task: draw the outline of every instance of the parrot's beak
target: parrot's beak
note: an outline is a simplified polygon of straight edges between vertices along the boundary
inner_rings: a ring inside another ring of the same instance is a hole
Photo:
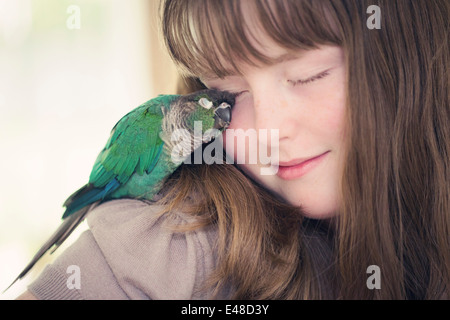
[[[231,121],[231,106],[227,103],[223,102],[220,106],[216,108],[214,117],[215,121],[214,128],[217,129],[226,129],[229,125]]]

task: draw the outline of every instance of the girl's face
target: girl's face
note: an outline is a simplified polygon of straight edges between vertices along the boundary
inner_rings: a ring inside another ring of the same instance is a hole
[[[234,129],[234,137],[224,135],[224,145],[227,153],[233,151],[236,163],[248,174],[267,188],[279,195],[292,205],[301,206],[307,216],[319,219],[327,218],[336,214],[339,202],[339,186],[343,160],[346,93],[346,71],[343,51],[340,47],[324,46],[308,51],[288,51],[269,39],[253,44],[265,55],[274,58],[272,64],[255,66],[247,64],[240,65],[241,74],[228,76],[224,78],[201,78],[207,87],[240,93],[233,109],[231,125],[227,130]],[[269,133],[265,143],[258,133],[258,147],[274,148],[278,150],[279,165],[277,174],[271,175],[261,175],[261,169],[270,166],[259,161],[250,163],[251,152],[258,152],[248,140],[245,148],[246,154],[236,149],[239,144],[239,137],[253,131],[259,133],[261,129],[278,130],[278,141],[271,141]],[[230,143],[229,138],[234,139],[234,143]],[[245,159],[246,163],[238,164]]]

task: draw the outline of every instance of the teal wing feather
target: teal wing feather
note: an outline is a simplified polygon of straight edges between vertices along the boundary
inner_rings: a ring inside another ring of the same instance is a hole
[[[131,176],[135,173],[140,175],[151,172],[158,159],[163,147],[163,142],[160,136],[161,124],[163,117],[162,107],[169,107],[171,101],[178,96],[161,96],[145,103],[126,115],[114,126],[109,139],[105,147],[100,153],[97,158],[90,176],[89,181],[95,188],[102,188],[115,179],[121,184],[126,183]]]
[[[90,176],[89,183],[70,196],[64,204],[66,210],[63,216],[63,222],[55,233],[41,248],[31,261],[10,286],[26,275],[29,271],[42,256],[53,247],[57,248],[71,233],[84,218],[89,211],[89,204],[106,199],[110,193],[119,188],[131,178],[135,173],[139,174],[150,173],[155,166],[163,147],[163,142],[160,137],[161,123],[164,116],[161,107],[170,108],[171,103],[179,96],[173,95],[164,95],[151,100],[138,107],[126,115],[116,124],[106,145],[97,158]]]

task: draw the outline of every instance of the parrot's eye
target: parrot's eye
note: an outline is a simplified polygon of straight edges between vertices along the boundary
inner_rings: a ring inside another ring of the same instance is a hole
[[[202,98],[198,101],[201,107],[202,106],[203,108],[210,109],[213,105],[212,101],[208,100],[209,99],[202,97],[204,98]]]
[[[227,108],[231,106],[227,103],[225,102],[224,102],[220,104],[218,108],[221,109]]]

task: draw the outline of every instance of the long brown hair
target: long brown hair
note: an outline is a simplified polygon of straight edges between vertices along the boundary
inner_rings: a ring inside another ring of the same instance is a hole
[[[266,34],[285,48],[311,49],[321,44],[339,45],[345,50],[347,65],[347,154],[341,186],[342,202],[333,228],[327,228],[323,222],[302,218],[300,209],[288,205],[247,177],[234,165],[183,165],[168,183],[168,208],[188,211],[185,199],[193,194],[198,195],[190,212],[199,216],[199,227],[212,224],[218,227],[218,266],[209,282],[218,290],[231,287],[235,298],[313,299],[328,298],[355,299],[430,299],[450,297],[450,167],[449,61],[449,18],[450,4],[446,1],[392,1],[268,0],[248,1]],[[269,61],[246,40],[245,23],[240,1],[226,0],[167,0],[162,2],[162,29],[169,52],[183,74],[195,78],[186,78],[188,90],[200,89],[201,84],[195,77],[204,73],[213,73],[220,76],[239,71],[237,62]],[[366,25],[368,6],[376,4],[381,10],[381,29],[369,29]],[[368,289],[367,267],[376,264],[381,272],[381,289]],[[227,59],[229,71],[222,66],[223,56]]]

